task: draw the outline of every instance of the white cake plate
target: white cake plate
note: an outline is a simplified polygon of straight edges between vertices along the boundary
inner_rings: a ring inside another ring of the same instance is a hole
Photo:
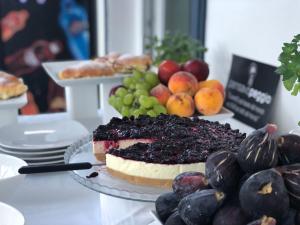
[[[77,79],[72,79],[62,80],[58,78],[58,73],[66,67],[86,61],[86,60],[81,61],[75,60],[77,61],[72,61],[54,62],[50,62],[42,63],[42,65],[48,74],[55,82],[66,90],[66,95],[67,111],[72,119],[95,118],[99,118],[98,111],[99,106],[98,89],[98,85],[101,85],[100,106],[103,110],[105,110],[107,103],[108,96],[107,96],[111,88],[122,83],[122,79],[129,75],[123,74],[116,74],[112,76],[92,77],[83,78]]]
[[[27,104],[27,95],[25,92],[24,94],[18,97],[13,98],[6,100],[0,100],[0,127],[8,124],[17,123],[18,111],[20,108]]]

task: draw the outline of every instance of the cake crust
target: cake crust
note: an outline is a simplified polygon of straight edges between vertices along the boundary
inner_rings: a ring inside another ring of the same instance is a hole
[[[112,176],[125,180],[130,183],[140,185],[147,186],[151,186],[163,188],[168,188],[168,189],[172,187],[172,184],[173,180],[159,179],[146,178],[144,177],[132,176],[118,171],[108,168],[107,169],[107,170]]]

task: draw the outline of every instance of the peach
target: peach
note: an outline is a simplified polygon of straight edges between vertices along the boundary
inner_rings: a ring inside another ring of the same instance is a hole
[[[176,93],[169,98],[166,105],[168,113],[168,114],[181,116],[182,117],[188,117],[193,115],[195,110],[195,107],[193,99],[189,94],[185,93]]]
[[[156,97],[160,104],[165,105],[166,105],[166,104],[168,100],[171,95],[171,93],[169,89],[164,85],[163,84],[159,84],[153,88],[152,89],[150,92],[151,95],[155,97]]]
[[[224,98],[225,94],[225,90],[224,87],[220,81],[216,80],[206,80],[208,81],[203,81],[198,83],[198,90],[200,90],[202,88],[215,88],[221,91],[221,92]]]
[[[194,98],[195,100],[195,104],[198,111],[199,112],[204,115],[213,115],[218,113],[221,109],[223,105],[224,99],[223,95],[222,95],[221,91],[215,88],[208,88],[204,87],[206,88],[201,88],[196,94]]]
[[[198,89],[198,82],[194,75],[190,74],[192,73],[181,71],[180,71],[176,73],[169,79],[168,86],[170,90],[173,94],[182,92],[185,93],[189,94],[190,96],[194,96],[194,95]]]

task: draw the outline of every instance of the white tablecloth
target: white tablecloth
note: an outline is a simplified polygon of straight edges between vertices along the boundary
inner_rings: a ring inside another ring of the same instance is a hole
[[[72,179],[67,172],[61,173],[32,175],[28,175],[15,193],[5,199],[0,200],[8,203],[20,210],[25,215],[26,225],[136,225],[148,225],[152,220],[149,214],[149,210],[153,208],[153,204],[129,201],[114,198],[107,196],[101,196],[101,202],[99,194],[84,187]],[[250,133],[253,129],[233,119],[230,119],[225,121],[230,123],[234,129],[239,129],[243,132]]]

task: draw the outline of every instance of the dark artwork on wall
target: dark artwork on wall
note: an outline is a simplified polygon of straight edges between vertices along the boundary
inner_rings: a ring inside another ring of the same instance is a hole
[[[20,111],[24,114],[32,114],[50,112],[65,111],[64,89],[58,86],[50,79],[41,66],[41,63],[47,61],[81,59],[88,59],[91,55],[91,28],[90,23],[92,13],[90,4],[94,1],[84,0],[11,0],[0,0],[1,37],[0,46],[0,55],[1,69],[16,76],[22,78],[29,88],[28,96],[29,100],[29,104]]]
[[[270,122],[270,112],[280,77],[275,72],[275,67],[252,60],[234,55],[229,80],[226,89],[226,95],[225,106],[234,112],[237,119],[257,129],[266,125],[266,123]]]

